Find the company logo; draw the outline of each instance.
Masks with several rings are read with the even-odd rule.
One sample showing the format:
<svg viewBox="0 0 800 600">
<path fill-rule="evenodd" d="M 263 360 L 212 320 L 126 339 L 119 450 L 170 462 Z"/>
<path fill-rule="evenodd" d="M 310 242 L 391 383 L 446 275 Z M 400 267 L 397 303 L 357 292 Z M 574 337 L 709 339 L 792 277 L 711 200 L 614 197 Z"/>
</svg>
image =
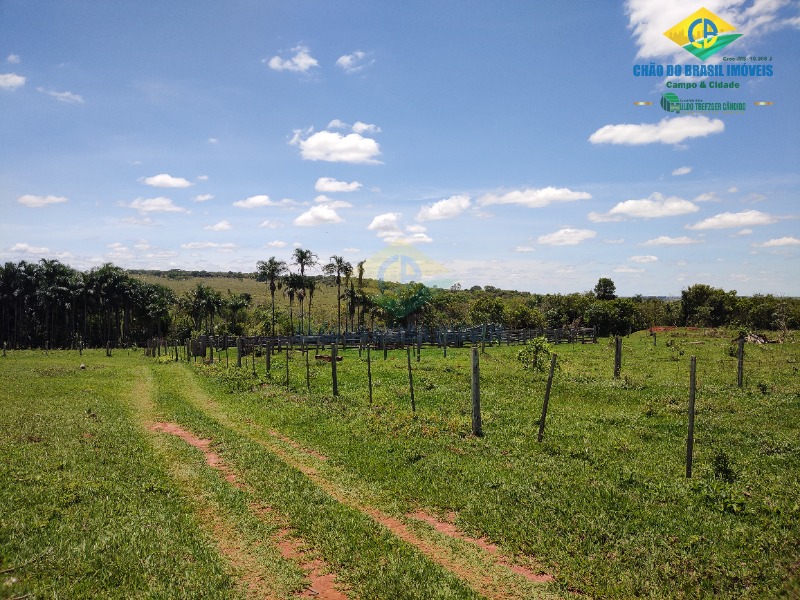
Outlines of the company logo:
<svg viewBox="0 0 800 600">
<path fill-rule="evenodd" d="M 444 266 L 428 257 L 413 246 L 398 243 L 388 246 L 368 259 L 364 265 L 366 276 L 381 281 L 393 281 L 405 284 L 412 282 L 423 283 L 440 287 L 449 287 L 453 282 L 448 276 L 448 271 Z"/>
<path fill-rule="evenodd" d="M 705 60 L 718 52 L 743 34 L 732 33 L 736 28 L 705 8 L 702 8 L 664 32 L 665 36 L 701 60 Z"/>
<path fill-rule="evenodd" d="M 670 112 L 680 113 L 680 99 L 676 94 L 672 93 L 663 94 L 660 102 L 661 106 L 665 111 Z"/>
</svg>

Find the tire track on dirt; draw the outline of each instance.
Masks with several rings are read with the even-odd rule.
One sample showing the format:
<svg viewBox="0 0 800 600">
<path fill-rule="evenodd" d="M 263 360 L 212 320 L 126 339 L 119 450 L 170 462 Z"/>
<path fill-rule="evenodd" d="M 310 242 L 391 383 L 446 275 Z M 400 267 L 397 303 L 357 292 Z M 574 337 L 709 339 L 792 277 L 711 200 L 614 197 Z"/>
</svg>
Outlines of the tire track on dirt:
<svg viewBox="0 0 800 600">
<path fill-rule="evenodd" d="M 268 600 L 276 600 L 285 596 L 281 594 L 276 595 L 276 588 L 280 588 L 271 575 L 267 574 L 247 541 L 236 533 L 236 528 L 210 503 L 194 507 L 201 523 L 206 528 L 220 553 L 225 556 L 235 573 L 238 584 L 247 597 Z M 182 439 L 185 443 L 201 451 L 208 466 L 219 472 L 225 481 L 239 490 L 254 497 L 251 489 L 237 479 L 236 474 L 212 447 L 212 440 L 201 438 L 176 423 L 157 420 L 157 411 L 154 399 L 158 387 L 149 369 L 143 369 L 130 398 L 142 428 L 155 434 L 162 433 Z M 281 527 L 273 537 L 267 540 L 283 558 L 305 571 L 308 582 L 303 591 L 294 597 L 301 598 L 315 598 L 325 600 L 347 600 L 349 596 L 336 588 L 335 575 L 328 570 L 325 562 L 317 558 L 310 558 L 290 528 Z M 249 508 L 254 517 L 268 524 L 281 518 L 273 509 L 253 502 Z M 183 489 L 191 486 L 186 480 L 189 476 L 183 473 L 172 464 L 170 470 Z"/>
</svg>

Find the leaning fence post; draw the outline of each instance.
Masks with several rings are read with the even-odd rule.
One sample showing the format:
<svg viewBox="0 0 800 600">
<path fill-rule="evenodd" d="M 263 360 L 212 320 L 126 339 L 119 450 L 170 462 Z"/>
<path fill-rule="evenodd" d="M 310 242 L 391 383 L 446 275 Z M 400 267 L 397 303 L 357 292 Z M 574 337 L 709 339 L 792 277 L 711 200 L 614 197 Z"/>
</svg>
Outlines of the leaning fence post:
<svg viewBox="0 0 800 600">
<path fill-rule="evenodd" d="M 552 354 L 550 368 L 545 393 L 541 416 L 539 424 L 539 429 L 537 438 L 537 442 L 541 443 L 543 438 L 551 388 L 557 358 L 557 354 Z"/>
<path fill-rule="evenodd" d="M 690 357 L 690 376 L 688 428 L 686 460 L 686 477 L 691 479 L 692 475 L 693 446 L 694 440 L 695 401 L 696 387 L 696 356 Z"/>
<path fill-rule="evenodd" d="M 332 380 L 333 396 L 338 396 L 338 390 L 337 367 L 337 345 L 335 341 L 331 347 L 331 354 L 332 376 Z"/>
<path fill-rule="evenodd" d="M 737 385 L 739 388 L 743 387 L 743 377 L 744 355 L 744 344 L 745 342 L 744 337 L 740 337 L 738 344 L 738 349 L 737 356 L 738 360 L 737 375 Z"/>
<path fill-rule="evenodd" d="M 479 365 L 479 352 L 477 346 L 471 348 L 471 364 L 472 368 L 471 383 L 472 417 L 472 433 L 477 437 L 483 436 L 482 425 L 480 401 L 480 388 Z"/>
</svg>

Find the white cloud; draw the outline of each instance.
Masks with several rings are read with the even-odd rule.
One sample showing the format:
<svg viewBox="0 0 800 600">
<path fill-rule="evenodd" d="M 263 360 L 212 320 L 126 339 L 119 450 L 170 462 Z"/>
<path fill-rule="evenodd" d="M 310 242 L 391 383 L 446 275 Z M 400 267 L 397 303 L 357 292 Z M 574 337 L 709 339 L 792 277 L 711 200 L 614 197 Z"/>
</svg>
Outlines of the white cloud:
<svg viewBox="0 0 800 600">
<path fill-rule="evenodd" d="M 227 231 L 232 229 L 232 226 L 229 221 L 224 220 L 212 225 L 204 227 L 204 229 L 212 231 Z"/>
<path fill-rule="evenodd" d="M 328 123 L 326 129 L 345 129 L 349 128 L 349 125 L 339 119 L 334 119 Z"/>
<path fill-rule="evenodd" d="M 14 54 L 10 54 L 6 59 L 9 64 L 17 64 L 21 63 L 19 55 Z"/>
<path fill-rule="evenodd" d="M 535 248 L 531 246 L 517 246 L 514 251 L 522 253 L 533 252 L 535 251 Z"/>
<path fill-rule="evenodd" d="M 301 156 L 306 160 L 319 160 L 331 162 L 343 162 L 357 164 L 381 164 L 377 157 L 380 153 L 380 145 L 373 139 L 364 137 L 356 133 L 345 135 L 336 132 L 324 131 L 313 133 L 308 131 L 295 130 L 295 134 L 289 144 L 300 146 Z"/>
<path fill-rule="evenodd" d="M 207 141 L 210 144 L 217 144 L 219 140 L 218 139 L 218 138 L 213 137 L 209 137 Z"/>
<path fill-rule="evenodd" d="M 352 208 L 352 204 L 346 201 L 339 200 L 335 200 L 323 194 L 315 197 L 314 202 L 320 204 L 324 204 L 329 208 L 335 209 L 340 208 Z"/>
<path fill-rule="evenodd" d="M 283 241 L 279 240 L 273 240 L 275 241 L 268 242 L 265 247 L 272 248 L 282 248 L 287 246 L 287 243 Z"/>
<path fill-rule="evenodd" d="M 400 229 L 399 222 L 400 224 L 401 213 L 385 213 L 380 215 L 375 216 L 367 229 L 373 231 L 399 231 Z"/>
<path fill-rule="evenodd" d="M 625 266 L 621 266 L 614 269 L 613 268 L 613 272 L 618 273 L 643 273 L 644 269 Z"/>
<path fill-rule="evenodd" d="M 470 207 L 471 203 L 469 196 L 465 195 L 454 195 L 449 198 L 438 201 L 430 205 L 423 206 L 415 218 L 419 221 L 425 221 L 447 219 L 455 217 L 459 215 Z"/>
<path fill-rule="evenodd" d="M 37 91 L 50 96 L 61 102 L 73 104 L 83 104 L 84 100 L 82 96 L 73 93 L 69 91 L 59 92 L 49 90 L 39 87 Z"/>
<path fill-rule="evenodd" d="M 315 184 L 315 190 L 319 192 L 326 192 L 330 193 L 341 192 L 351 192 L 359 190 L 363 185 L 357 181 L 347 182 L 341 181 L 328 177 L 320 177 Z"/>
<path fill-rule="evenodd" d="M 646 199 L 623 201 L 614 206 L 608 213 L 603 214 L 591 212 L 588 217 L 591 222 L 598 222 L 617 221 L 622 220 L 626 217 L 635 218 L 657 218 L 675 216 L 693 213 L 701 210 L 696 205 L 689 201 L 676 197 L 665 198 L 662 194 L 655 192 Z"/>
<path fill-rule="evenodd" d="M 264 228 L 269 228 L 274 229 L 280 227 L 280 223 L 274 221 L 266 220 L 259 224 L 259 227 Z"/>
<path fill-rule="evenodd" d="M 307 211 L 296 218 L 293 223 L 298 226 L 304 226 L 308 227 L 326 224 L 333 224 L 342 222 L 343 220 L 336 212 L 333 208 L 325 204 L 312 207 Z"/>
<path fill-rule="evenodd" d="M 665 236 L 663 235 L 656 238 L 648 240 L 641 245 L 644 246 L 660 246 L 683 245 L 688 245 L 697 243 L 701 243 L 701 240 L 691 238 L 687 236 L 675 237 Z"/>
<path fill-rule="evenodd" d="M 49 196 L 22 195 L 17 200 L 19 203 L 32 208 L 38 208 L 59 203 L 64 203 L 68 201 L 67 197 L 47 195 Z"/>
<path fill-rule="evenodd" d="M 149 186 L 163 188 L 184 188 L 192 186 L 192 183 L 184 178 L 174 177 L 168 174 L 163 173 L 157 175 L 141 179 L 142 182 Z"/>
<path fill-rule="evenodd" d="M 200 181 L 204 181 L 202 182 L 208 181 L 209 177 L 206 175 L 201 175 L 196 178 Z"/>
<path fill-rule="evenodd" d="M 234 202 L 233 206 L 241 208 L 249 209 L 272 206 L 290 206 L 296 204 L 295 201 L 288 199 L 283 199 L 279 201 L 273 201 L 266 195 L 261 194 L 249 197 L 245 199 Z"/>
<path fill-rule="evenodd" d="M 269 68 L 278 71 L 282 71 L 299 72 L 304 73 L 314 67 L 319 67 L 318 61 L 311 56 L 309 48 L 300 44 L 290 50 L 296 54 L 288 59 L 283 59 L 279 56 L 275 56 L 267 60 L 261 61 L 266 63 Z"/>
<path fill-rule="evenodd" d="M 212 200 L 215 196 L 212 194 L 200 194 L 202 195 L 195 196 L 193 200 L 196 202 L 204 202 Z"/>
<path fill-rule="evenodd" d="M 734 235 L 739 236 L 746 236 L 751 235 L 754 233 L 752 229 L 746 228 L 739 231 Z"/>
<path fill-rule="evenodd" d="M 766 248 L 773 247 L 800 246 L 800 239 L 793 236 L 786 236 L 784 237 L 772 239 L 766 242 L 753 244 L 753 246 L 758 247 L 762 247 Z"/>
<path fill-rule="evenodd" d="M 565 227 L 556 232 L 538 237 L 537 240 L 538 244 L 557 246 L 570 245 L 576 245 L 593 238 L 598 234 L 594 231 L 585 229 L 577 229 L 569 227 Z"/>
<path fill-rule="evenodd" d="M 188 212 L 187 210 L 174 204 L 171 199 L 164 197 L 157 197 L 148 199 L 138 198 L 132 202 L 128 207 L 138 210 L 140 213 L 145 214 L 151 212 Z"/>
<path fill-rule="evenodd" d="M 367 58 L 367 54 L 362 51 L 355 51 L 353 53 L 341 56 L 336 60 L 336 65 L 344 70 L 347 74 L 352 74 L 360 71 L 367 67 L 372 65 L 375 61 Z"/>
<path fill-rule="evenodd" d="M 640 256 L 633 256 L 629 258 L 632 262 L 641 263 L 649 263 L 658 261 L 658 257 L 651 255 L 642 255 Z"/>
<path fill-rule="evenodd" d="M 690 225 L 685 228 L 694 230 L 717 229 L 746 227 L 771 224 L 777 222 L 777 218 L 771 215 L 754 210 L 736 213 L 725 212 L 703 220 L 693 225 Z"/>
<path fill-rule="evenodd" d="M 709 192 L 698 195 L 693 201 L 700 202 L 719 201 L 719 198 L 716 192 Z"/>
<path fill-rule="evenodd" d="M 540 189 L 529 188 L 507 192 L 501 195 L 487 193 L 476 201 L 481 206 L 500 204 L 515 204 L 531 208 L 540 208 L 556 202 L 565 202 L 591 199 L 591 194 L 584 192 L 576 192 L 566 188 L 556 188 L 548 186 Z"/>
<path fill-rule="evenodd" d="M 25 77 L 18 75 L 14 73 L 6 73 L 4 74 L 0 73 L 0 89 L 10 90 L 14 90 L 24 85 L 26 81 Z"/>
<path fill-rule="evenodd" d="M 353 131 L 358 134 L 369 133 L 381 133 L 381 128 L 373 124 L 369 124 L 358 121 L 351 127 Z"/>
<path fill-rule="evenodd" d="M 46 247 L 39 247 L 30 245 L 26 243 L 17 243 L 8 249 L 9 252 L 16 253 L 36 255 L 50 255 L 50 250 Z"/>
<path fill-rule="evenodd" d="M 674 169 L 671 174 L 674 176 L 680 176 L 685 175 L 691 173 L 692 169 L 693 168 L 688 166 L 685 166 Z"/>
<path fill-rule="evenodd" d="M 406 231 L 414 233 L 423 233 L 427 231 L 427 227 L 417 224 L 414 224 L 406 226 Z"/>
<path fill-rule="evenodd" d="M 219 243 L 207 241 L 205 242 L 193 242 L 181 244 L 181 248 L 186 249 L 204 250 L 205 249 L 217 249 L 222 252 L 229 252 L 236 248 L 236 245 L 232 243 Z"/>
<path fill-rule="evenodd" d="M 121 218 L 121 222 L 126 224 L 140 226 L 149 226 L 154 224 L 153 218 L 147 217 L 139 218 L 130 216 L 122 219 Z"/>
<path fill-rule="evenodd" d="M 656 124 L 627 124 L 607 125 L 597 130 L 589 137 L 589 141 L 594 144 L 604 144 L 641 145 L 653 143 L 678 144 L 687 139 L 706 136 L 724 131 L 724 122 L 718 119 L 710 119 L 704 116 L 684 116 L 673 118 L 666 117 Z"/>
</svg>

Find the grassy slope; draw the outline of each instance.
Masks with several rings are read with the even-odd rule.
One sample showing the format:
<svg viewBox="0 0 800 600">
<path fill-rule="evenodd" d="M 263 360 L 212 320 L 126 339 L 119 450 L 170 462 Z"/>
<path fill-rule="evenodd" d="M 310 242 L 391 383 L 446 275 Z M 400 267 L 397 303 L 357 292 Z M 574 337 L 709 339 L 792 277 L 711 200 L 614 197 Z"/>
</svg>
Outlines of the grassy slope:
<svg viewBox="0 0 800 600">
<path fill-rule="evenodd" d="M 532 554 L 556 571 L 562 587 L 604 597 L 759 597 L 798 594 L 800 541 L 800 388 L 798 384 L 798 343 L 747 348 L 745 388 L 736 388 L 736 361 L 728 355 L 729 337 L 701 338 L 679 332 L 659 336 L 657 347 L 643 334 L 625 339 L 622 379 L 612 380 L 613 348 L 606 340 L 595 346 L 558 346 L 560 369 L 554 385 L 544 444 L 535 444 L 535 431 L 545 379 L 523 371 L 514 359 L 515 348 L 494 348 L 481 358 L 485 438 L 469 436 L 469 351 L 451 349 L 446 360 L 435 350 L 427 350 L 415 368 L 416 417 L 410 411 L 405 352 L 392 352 L 387 362 L 373 352 L 374 404 L 368 406 L 365 364 L 352 349 L 338 367 L 340 398 L 331 398 L 329 365 L 311 367 L 312 391 L 306 395 L 304 365 L 298 353 L 291 361 L 291 385 L 300 395 L 287 395 L 277 386 L 269 386 L 257 394 L 220 394 L 225 385 L 231 390 L 250 377 L 215 374 L 223 383 L 208 382 L 234 418 L 251 421 L 264 428 L 276 428 L 329 455 L 331 474 L 379 504 L 402 513 L 421 506 L 437 512 L 457 511 L 460 527 L 487 536 L 509 550 Z M 694 478 L 684 478 L 688 356 L 697 354 L 699 383 Z M 283 358 L 273 358 L 273 379 L 283 381 Z"/>
</svg>

